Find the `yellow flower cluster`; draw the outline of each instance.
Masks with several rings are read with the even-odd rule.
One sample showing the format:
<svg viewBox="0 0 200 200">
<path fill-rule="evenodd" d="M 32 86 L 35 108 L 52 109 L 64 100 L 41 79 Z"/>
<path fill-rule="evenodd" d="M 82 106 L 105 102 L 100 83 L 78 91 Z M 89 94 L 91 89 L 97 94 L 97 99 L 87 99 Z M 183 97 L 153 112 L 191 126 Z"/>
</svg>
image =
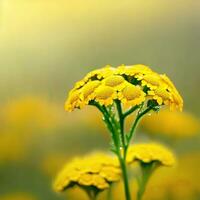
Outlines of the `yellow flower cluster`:
<svg viewBox="0 0 200 200">
<path fill-rule="evenodd" d="M 74 87 L 70 92 L 65 104 L 65 109 L 70 112 L 76 108 L 82 108 L 87 105 L 93 100 L 97 102 L 102 105 L 111 105 L 115 99 L 120 100 L 124 105 L 128 107 L 138 105 L 147 100 L 153 99 L 153 100 L 157 101 L 158 105 L 169 105 L 171 109 L 177 109 L 182 110 L 183 105 L 183 101 L 181 97 L 173 84 L 170 80 L 165 74 L 161 75 L 153 71 L 147 66 L 138 64 L 139 65 L 125 66 L 123 65 L 116 68 L 109 66 L 89 72 L 82 80 L 77 82 Z"/>
<path fill-rule="evenodd" d="M 188 113 L 184 112 L 183 113 L 177 112 L 171 112 L 168 110 L 162 110 L 158 113 L 154 113 L 153 112 L 151 116 L 146 116 L 142 119 L 141 126 L 149 133 L 163 135 L 170 137 L 180 138 L 189 137 L 193 136 L 199 132 L 200 128 L 199 123 L 199 119 L 196 118 L 192 115 Z"/>
<path fill-rule="evenodd" d="M 137 144 L 129 147 L 127 155 L 127 163 L 130 164 L 136 162 L 134 161 L 139 161 L 143 163 L 150 163 L 155 161 L 164 166 L 173 166 L 175 162 L 175 158 L 171 151 L 169 150 L 165 147 L 159 144 L 153 143 L 149 143 L 145 144 L 145 143 L 143 144 Z"/>
<path fill-rule="evenodd" d="M 92 186 L 96 188 L 96 189 L 103 190 L 108 188 L 109 187 L 109 183 L 115 182 L 120 180 L 121 170 L 120 171 L 118 160 L 110 156 L 103 153 L 96 153 L 85 157 L 81 159 L 82 158 L 77 158 L 66 164 L 63 169 L 58 175 L 55 182 L 54 187 L 55 191 L 62 191 L 69 187 L 75 185 L 86 186 Z"/>
</svg>

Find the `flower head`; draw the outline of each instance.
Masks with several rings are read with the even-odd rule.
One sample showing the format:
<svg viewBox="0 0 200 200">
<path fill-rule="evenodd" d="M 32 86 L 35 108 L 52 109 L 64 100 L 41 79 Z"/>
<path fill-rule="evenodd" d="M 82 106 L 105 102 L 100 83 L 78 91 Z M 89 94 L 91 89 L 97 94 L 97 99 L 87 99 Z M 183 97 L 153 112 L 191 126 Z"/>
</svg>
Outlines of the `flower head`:
<svg viewBox="0 0 200 200">
<path fill-rule="evenodd" d="M 145 144 L 137 144 L 129 147 L 127 155 L 127 163 L 130 164 L 134 162 L 138 161 L 142 163 L 149 163 L 156 162 L 161 165 L 166 166 L 170 166 L 174 165 L 175 161 L 175 158 L 172 152 L 165 147 L 159 144 L 153 143 L 147 143 Z"/>
<path fill-rule="evenodd" d="M 120 100 L 124 105 L 128 106 L 132 106 L 140 104 L 151 99 L 155 101 L 159 105 L 166 105 L 173 109 L 177 109 L 182 110 L 183 105 L 183 101 L 180 95 L 171 81 L 166 75 L 161 75 L 151 70 L 148 66 L 142 65 L 136 65 L 128 66 L 122 65 L 116 68 L 109 66 L 89 72 L 82 80 L 77 82 L 74 87 L 70 92 L 64 107 L 67 111 L 71 111 L 77 108 L 81 108 L 86 105 L 90 105 L 94 101 L 102 105 L 108 106 L 113 104 L 114 100 Z"/>
<path fill-rule="evenodd" d="M 54 185 L 54 189 L 57 191 L 62 191 L 74 185 L 82 186 L 87 187 L 91 187 L 91 186 L 97 189 L 98 190 L 103 190 L 108 188 L 110 183 L 114 182 L 119 180 L 120 178 L 121 170 L 120 172 L 118 161 L 114 158 L 105 154 L 101 153 L 95 153 L 97 154 L 92 154 L 85 157 L 81 159 L 82 158 L 77 158 L 66 164 L 61 172 L 59 173 Z"/>
</svg>

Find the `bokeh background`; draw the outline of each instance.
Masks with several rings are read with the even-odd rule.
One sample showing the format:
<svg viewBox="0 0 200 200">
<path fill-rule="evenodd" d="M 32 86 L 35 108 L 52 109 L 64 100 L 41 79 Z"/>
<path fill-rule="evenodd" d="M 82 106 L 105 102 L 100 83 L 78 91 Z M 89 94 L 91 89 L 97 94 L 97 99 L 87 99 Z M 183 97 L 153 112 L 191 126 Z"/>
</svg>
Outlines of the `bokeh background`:
<svg viewBox="0 0 200 200">
<path fill-rule="evenodd" d="M 123 64 L 133 64 L 142 63 L 150 66 L 159 73 L 166 73 L 174 82 L 184 99 L 184 114 L 172 116 L 162 117 L 163 126 L 156 128 L 157 121 L 152 121 L 150 126 L 148 120 L 143 122 L 138 132 L 142 132 L 137 140 L 155 140 L 166 144 L 171 147 L 180 159 L 180 168 L 185 170 L 189 175 L 174 183 L 174 177 L 170 181 L 171 187 L 180 186 L 170 192 L 179 194 L 168 199 L 192 199 L 199 199 L 199 184 L 196 180 L 199 176 L 198 171 L 200 164 L 199 115 L 200 109 L 199 100 L 200 70 L 199 66 L 200 60 L 200 2 L 193 0 L 177 0 L 173 1 L 149 0 L 129 0 L 123 1 L 114 0 L 0 0 L 0 110 L 0 200 L 20 200 L 39 199 L 43 200 L 70 199 L 74 198 L 55 194 L 52 190 L 52 180 L 64 163 L 74 156 L 84 154 L 91 151 L 109 149 L 109 137 L 98 112 L 90 108 L 72 113 L 64 113 L 64 103 L 67 93 L 74 83 L 91 70 L 110 64 L 116 66 Z M 162 184 L 158 184 L 159 189 Z M 187 195 L 183 192 L 187 191 Z"/>
</svg>

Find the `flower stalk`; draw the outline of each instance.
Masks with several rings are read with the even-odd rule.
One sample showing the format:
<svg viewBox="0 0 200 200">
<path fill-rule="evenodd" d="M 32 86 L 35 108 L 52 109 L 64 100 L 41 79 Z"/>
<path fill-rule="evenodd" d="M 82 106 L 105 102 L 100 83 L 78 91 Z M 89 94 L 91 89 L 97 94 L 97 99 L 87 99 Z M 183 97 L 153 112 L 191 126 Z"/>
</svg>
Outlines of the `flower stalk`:
<svg viewBox="0 0 200 200">
<path fill-rule="evenodd" d="M 108 128 L 111 133 L 113 145 L 110 149 L 117 155 L 121 168 L 123 177 L 125 196 L 126 196 L 126 200 L 131 200 L 131 196 L 130 191 L 128 177 L 128 171 L 127 167 L 126 160 L 127 151 L 135 132 L 137 125 L 142 117 L 146 114 L 151 110 L 153 109 L 153 105 L 149 105 L 146 109 L 142 111 L 143 104 L 134 106 L 127 111 L 123 113 L 123 111 L 122 106 L 120 101 L 116 100 L 115 102 L 116 106 L 116 112 L 114 115 L 112 112 L 112 107 L 109 112 L 109 110 L 104 106 L 102 106 L 96 102 L 92 104 L 94 105 L 100 110 L 103 115 L 104 122 L 105 122 Z M 140 109 L 139 110 L 134 121 L 132 126 L 130 129 L 129 133 L 125 133 L 124 128 L 124 123 L 127 116 L 128 116 L 138 109 Z M 116 115 L 117 112 L 117 117 Z"/>
<path fill-rule="evenodd" d="M 148 163 L 150 164 L 142 163 L 141 161 L 140 165 L 141 169 L 141 175 L 139 176 L 137 180 L 138 182 L 138 187 L 139 185 L 137 195 L 137 200 L 142 200 L 142 198 L 146 189 L 147 184 L 153 172 L 156 168 L 157 167 L 154 162 L 152 163 Z"/>
</svg>

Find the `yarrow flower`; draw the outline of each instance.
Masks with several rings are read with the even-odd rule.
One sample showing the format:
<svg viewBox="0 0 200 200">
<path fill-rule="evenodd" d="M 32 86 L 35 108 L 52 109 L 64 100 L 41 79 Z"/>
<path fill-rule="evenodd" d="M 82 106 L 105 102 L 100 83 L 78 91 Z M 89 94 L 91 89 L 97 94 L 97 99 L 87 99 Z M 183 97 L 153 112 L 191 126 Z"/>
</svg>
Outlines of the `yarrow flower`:
<svg viewBox="0 0 200 200">
<path fill-rule="evenodd" d="M 138 123 L 142 117 L 151 111 L 158 111 L 163 106 L 169 106 L 170 110 L 182 110 L 183 104 L 182 98 L 169 78 L 164 74 L 158 74 L 145 65 L 135 65 L 129 66 L 121 65 L 116 68 L 109 66 L 89 72 L 82 80 L 78 81 L 70 92 L 65 104 L 65 109 L 68 111 L 72 111 L 77 108 L 80 109 L 87 105 L 94 105 L 103 115 L 103 120 L 109 130 L 112 141 L 111 145 L 111 149 L 117 156 L 122 171 L 126 200 L 130 200 L 131 198 L 128 181 L 128 175 L 126 165 L 126 160 L 128 163 L 138 160 L 140 160 L 141 167 L 145 175 L 140 182 L 140 188 L 138 200 L 140 200 L 144 192 L 144 189 L 149 175 L 156 166 L 163 165 L 169 166 L 173 164 L 173 157 L 168 151 L 157 145 L 144 145 L 144 149 L 136 146 L 136 151 L 129 147 Z M 78 176 L 76 171 L 75 182 L 81 185 L 91 185 L 100 189 L 102 188 L 106 188 L 106 182 L 102 182 L 101 186 L 94 183 L 93 180 L 93 173 L 80 175 L 81 171 L 79 169 Z M 135 119 L 126 133 L 125 119 L 135 111 L 136 111 Z M 65 178 L 66 184 L 67 187 L 74 179 Z M 81 178 L 83 175 L 83 181 Z"/>
<path fill-rule="evenodd" d="M 109 188 L 109 185 L 112 183 L 120 180 L 121 172 L 119 165 L 118 160 L 106 154 L 102 153 L 95 153 L 90 155 L 89 155 L 82 158 L 77 158 L 66 164 L 63 169 L 58 175 L 54 184 L 54 187 L 55 191 L 59 192 L 71 187 L 75 185 L 82 187 L 88 190 L 92 188 L 96 191 L 100 191 Z"/>
<path fill-rule="evenodd" d="M 146 143 L 142 144 L 138 144 L 130 146 L 127 155 L 127 163 L 130 164 L 135 162 L 148 163 L 156 162 L 157 163 L 164 166 L 173 166 L 175 162 L 175 158 L 172 152 L 165 147 L 159 144 L 155 143 Z"/>
<path fill-rule="evenodd" d="M 170 106 L 170 109 L 175 109 L 182 110 L 183 105 L 183 101 L 180 95 L 171 81 L 165 74 L 161 75 L 151 70 L 148 66 L 142 65 L 136 65 L 128 66 L 122 65 L 116 68 L 109 66 L 89 72 L 82 80 L 77 82 L 74 87 L 70 92 L 65 104 L 65 109 L 68 111 L 72 111 L 76 108 L 82 108 L 86 105 L 91 105 L 93 101 L 105 106 L 112 105 L 114 100 L 120 100 L 124 105 L 129 107 L 137 105 L 149 100 L 155 100 L 158 105 L 165 105 Z"/>
</svg>

